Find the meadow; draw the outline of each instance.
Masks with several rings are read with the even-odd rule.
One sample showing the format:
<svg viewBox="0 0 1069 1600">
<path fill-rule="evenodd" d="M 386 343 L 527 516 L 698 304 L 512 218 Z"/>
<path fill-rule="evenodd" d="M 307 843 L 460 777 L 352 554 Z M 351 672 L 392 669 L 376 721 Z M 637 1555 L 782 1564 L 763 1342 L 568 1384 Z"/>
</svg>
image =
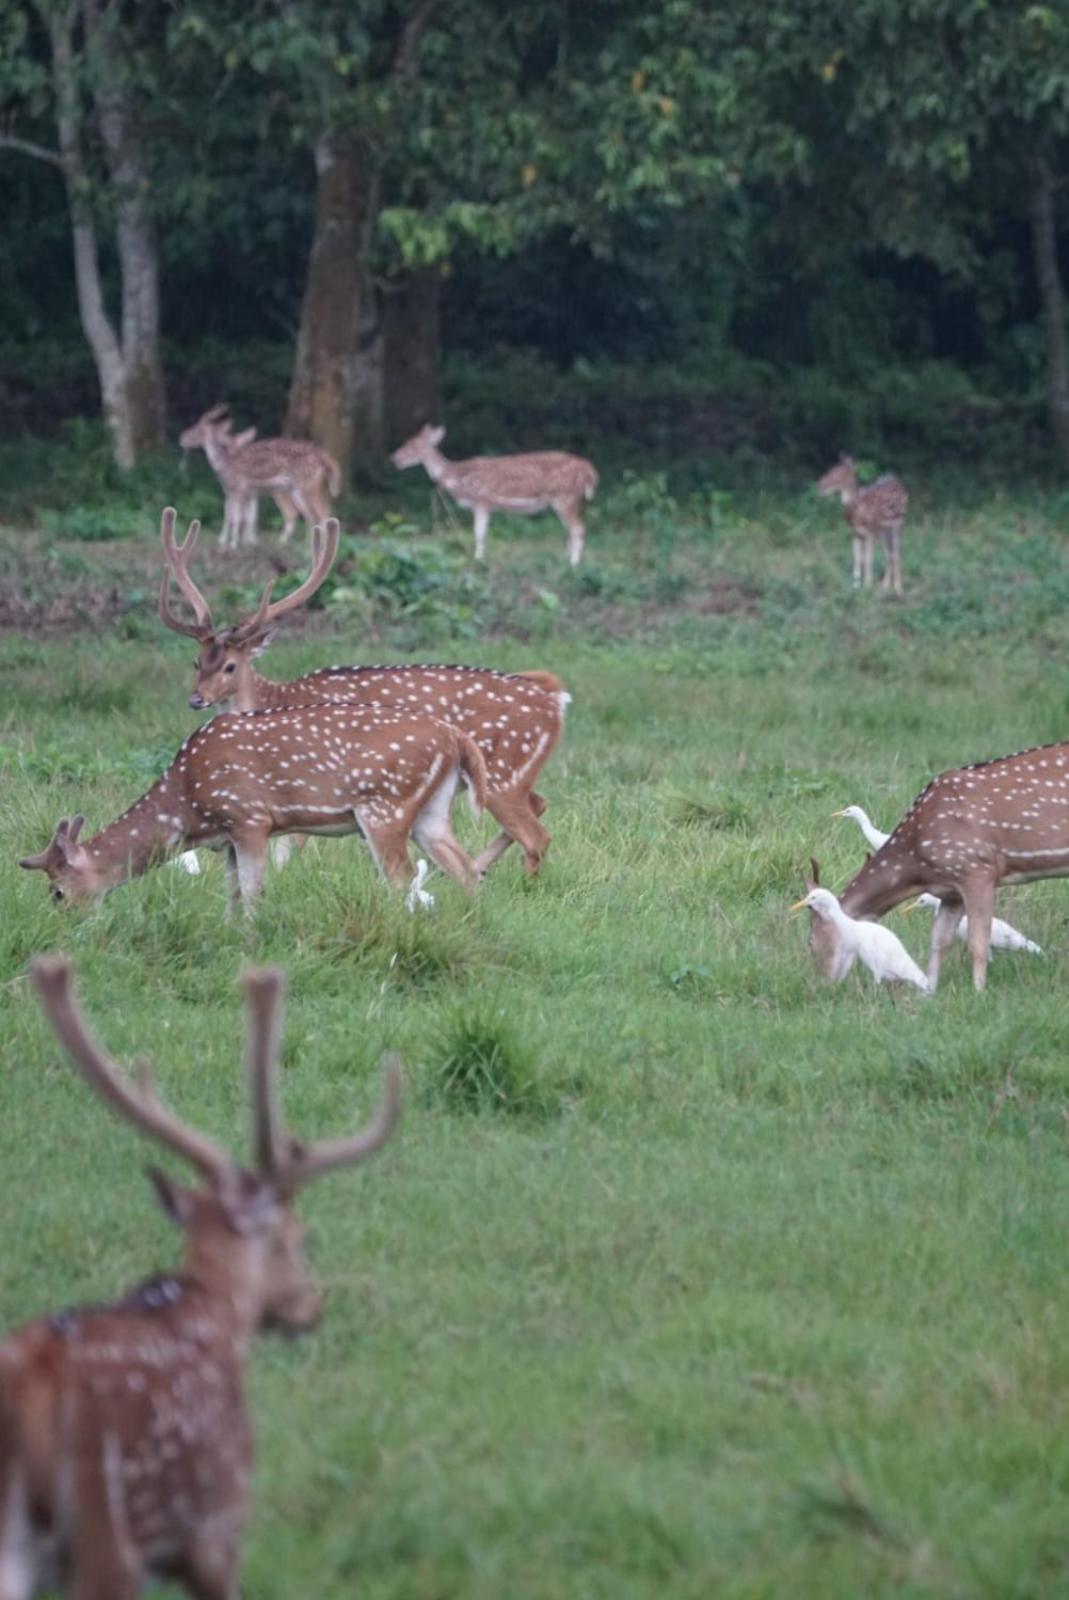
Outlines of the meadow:
<svg viewBox="0 0 1069 1600">
<path fill-rule="evenodd" d="M 140 1171 L 146 1151 L 96 1103 L 60 1057 L 23 976 L 35 951 L 68 950 L 97 1031 L 121 1059 L 151 1053 L 162 1089 L 186 1117 L 236 1144 L 244 1132 L 239 970 L 276 961 L 290 974 L 282 1085 L 289 1119 L 310 1135 L 342 1132 L 367 1114 L 384 1048 L 405 1055 L 409 1085 L 401 1136 L 372 1166 L 312 1190 L 303 1204 L 329 1297 L 322 1331 L 298 1345 L 262 1340 L 253 1364 L 259 1464 L 243 1591 L 249 1600 L 362 1595 L 371 1600 L 626 1600 L 883 1595 L 1035 1597 L 1069 1590 L 1069 1276 L 1068 887 L 1038 884 L 999 896 L 998 911 L 1043 945 L 1043 957 L 996 956 L 980 996 L 957 946 L 935 998 L 876 989 L 863 972 L 829 988 L 808 961 L 805 919 L 788 915 L 811 854 L 837 888 L 863 859 L 861 835 L 831 812 L 857 802 L 888 828 L 936 770 L 1067 736 L 1065 494 L 920 491 L 903 539 L 905 598 L 850 591 L 848 534 L 836 509 L 791 486 L 744 485 L 732 494 L 636 472 L 606 485 L 592 512 L 585 565 L 570 575 L 554 521 L 491 523 L 487 572 L 472 571 L 468 531 L 415 483 L 381 504 L 347 545 L 325 605 L 260 663 L 277 678 L 332 660 L 434 659 L 556 671 L 573 694 L 564 743 L 543 779 L 553 848 L 536 882 L 511 851 L 473 900 L 437 878 L 434 914 L 412 917 L 390 899 L 355 840 L 316 841 L 269 881 L 250 925 L 225 921 L 222 871 L 155 870 L 89 911 L 56 907 L 16 857 L 43 847 L 57 818 L 82 810 L 93 830 L 144 790 L 190 729 L 191 648 L 154 619 L 157 507 L 129 513 L 117 539 L 100 543 L 93 513 L 0 530 L 0 590 L 19 629 L 0 634 L 0 1034 L 3 1044 L 0 1312 L 5 1326 L 80 1299 L 102 1299 L 175 1256 Z M 236 607 L 270 575 L 267 532 L 257 558 L 204 557 L 203 587 Z M 930 923 L 920 912 L 889 921 L 922 961 Z M 463 840 L 492 831 L 456 808 Z"/>
</svg>

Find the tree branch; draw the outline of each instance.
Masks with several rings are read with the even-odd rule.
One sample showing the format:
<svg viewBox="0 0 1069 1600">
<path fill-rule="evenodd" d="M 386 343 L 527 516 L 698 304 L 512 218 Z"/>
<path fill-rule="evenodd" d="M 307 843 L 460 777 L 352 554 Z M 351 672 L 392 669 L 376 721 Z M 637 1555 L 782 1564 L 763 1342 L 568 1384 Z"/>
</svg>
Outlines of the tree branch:
<svg viewBox="0 0 1069 1600">
<path fill-rule="evenodd" d="M 416 77 L 418 53 L 422 38 L 438 0 L 421 0 L 414 12 L 404 25 L 394 64 L 393 75 L 399 81 L 409 83 Z"/>
<path fill-rule="evenodd" d="M 34 158 L 47 162 L 63 171 L 65 165 L 64 158 L 60 151 L 36 144 L 35 142 L 12 135 L 0 134 L 0 148 L 7 148 L 19 151 Z"/>
</svg>

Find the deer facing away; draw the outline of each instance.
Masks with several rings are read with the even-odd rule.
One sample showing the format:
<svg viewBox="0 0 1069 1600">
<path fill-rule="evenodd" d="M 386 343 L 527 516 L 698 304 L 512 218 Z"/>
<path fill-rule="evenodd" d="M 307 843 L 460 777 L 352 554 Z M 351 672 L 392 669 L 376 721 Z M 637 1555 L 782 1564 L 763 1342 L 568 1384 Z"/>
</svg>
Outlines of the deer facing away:
<svg viewBox="0 0 1069 1600">
<path fill-rule="evenodd" d="M 927 975 L 931 991 L 936 988 L 944 954 L 952 942 L 963 915 L 968 915 L 968 944 L 975 988 L 985 987 L 995 893 L 999 886 L 1069 875 L 1069 743 L 1040 747 L 942 773 L 920 794 L 884 844 L 865 863 L 839 897 L 843 911 L 853 918 L 879 918 L 898 904 L 921 893 L 933 894 L 942 902 L 934 917 Z M 836 979 L 835 944 L 823 933 L 811 939 L 811 949 L 826 976 Z"/>
<path fill-rule="evenodd" d="M 485 800 L 485 767 L 478 748 L 468 735 L 448 724 L 422 716 L 387 715 L 337 702 L 260 713 L 220 715 L 193 733 L 151 789 L 116 820 L 83 844 L 79 837 L 84 818 L 62 819 L 45 851 L 22 859 L 19 866 L 46 872 L 54 898 L 90 899 L 158 864 L 179 848 L 225 847 L 232 904 L 251 902 L 260 889 L 269 839 L 279 833 L 363 834 L 384 877 L 395 889 L 410 890 L 414 874 L 407 849 L 410 834 L 445 872 L 471 890 L 480 876 L 452 833 L 449 811 L 461 776 L 478 810 Z"/>
<path fill-rule="evenodd" d="M 880 586 L 901 594 L 900 537 L 909 502 L 908 492 L 897 477 L 888 473 L 866 487 L 859 486 L 855 461 L 850 456 L 842 456 L 839 462 L 818 480 L 817 492 L 824 497 L 838 495 L 853 537 L 853 586 L 859 587 L 863 579 L 865 586 L 871 586 L 873 579 L 873 552 L 876 539 L 882 539 L 885 552 L 885 571 Z"/>
<path fill-rule="evenodd" d="M 282 543 L 291 537 L 299 513 L 310 527 L 330 514 L 330 498 L 340 491 L 341 477 L 338 464 L 328 452 L 310 441 L 282 438 L 255 440 L 253 429 L 235 437 L 231 432 L 224 405 L 212 408 L 179 436 L 182 449 L 203 448 L 222 485 L 225 498 L 224 521 L 220 542 L 223 548 L 236 548 L 239 542 L 255 544 L 258 495 L 268 493 L 275 499 L 284 517 Z"/>
<path fill-rule="evenodd" d="M 169 628 L 194 638 L 199 646 L 191 705 L 198 709 L 221 704 L 243 711 L 340 701 L 392 714 L 419 714 L 443 718 L 475 740 L 485 760 L 487 777 L 486 808 L 503 830 L 474 861 L 481 875 L 502 856 L 514 839 L 523 850 L 527 872 L 537 872 L 550 840 L 539 819 L 547 804 L 533 787 L 560 738 L 569 697 L 561 681 L 548 672 L 509 674 L 457 665 L 334 666 L 279 684 L 257 674 L 254 662 L 270 642 L 281 619 L 304 602 L 324 582 L 337 550 L 338 524 L 333 518 L 313 535 L 314 560 L 311 574 L 295 592 L 272 604 L 269 585 L 258 609 L 231 627 L 215 628 L 207 602 L 188 571 L 188 561 L 196 545 L 199 525 L 194 521 L 181 545 L 175 539 L 175 511 L 167 507 L 161 526 L 165 562 L 160 595 L 160 617 Z M 194 622 L 182 621 L 170 608 L 169 585 L 172 574 L 193 611 Z"/>
<path fill-rule="evenodd" d="M 568 532 L 568 560 L 574 568 L 581 560 L 585 537 L 584 502 L 592 498 L 598 483 L 598 473 L 590 462 L 573 454 L 556 451 L 473 458 L 450 462 L 438 448 L 445 435 L 445 428 L 427 425 L 392 453 L 391 462 L 400 470 L 422 464 L 433 481 L 459 505 L 474 512 L 475 559 L 484 559 L 487 529 L 491 513 L 496 510 L 529 516 L 551 508 Z"/>
<path fill-rule="evenodd" d="M 188 1189 L 156 1169 L 149 1174 L 164 1210 L 185 1233 L 184 1261 L 179 1271 L 150 1278 L 111 1304 L 80 1307 L 32 1322 L 0 1344 L 0 1594 L 4 1600 L 30 1600 L 56 1588 L 71 1600 L 135 1600 L 151 1576 L 175 1578 L 195 1600 L 236 1600 L 241 1536 L 247 1513 L 253 1450 L 244 1383 L 252 1338 L 261 1329 L 296 1335 L 314 1329 L 321 1316 L 321 1292 L 305 1259 L 303 1230 L 292 1206 L 299 1189 L 318 1177 L 368 1159 L 388 1141 L 400 1112 L 401 1065 L 387 1062 L 382 1103 L 370 1124 L 357 1135 L 304 1147 L 281 1126 L 277 1085 L 283 982 L 277 970 L 249 971 L 244 979 L 249 1016 L 247 1062 L 253 1130 L 253 1162 L 244 1169 L 208 1137 L 181 1122 L 156 1094 L 146 1066 L 134 1083 L 91 1037 L 73 994 L 71 964 L 63 957 L 40 957 L 30 969 L 43 1009 L 80 1074 L 121 1118 L 195 1169 L 199 1184 Z"/>
</svg>

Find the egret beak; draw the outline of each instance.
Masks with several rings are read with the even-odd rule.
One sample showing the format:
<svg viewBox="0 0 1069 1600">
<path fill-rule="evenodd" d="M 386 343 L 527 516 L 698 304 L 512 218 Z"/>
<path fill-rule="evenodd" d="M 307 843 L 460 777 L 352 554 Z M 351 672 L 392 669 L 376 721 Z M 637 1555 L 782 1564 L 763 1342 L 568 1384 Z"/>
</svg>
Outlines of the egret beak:
<svg viewBox="0 0 1069 1600">
<path fill-rule="evenodd" d="M 896 908 L 904 914 L 908 914 L 917 909 L 918 901 L 915 899 Z"/>
<path fill-rule="evenodd" d="M 808 898 L 804 898 L 790 906 L 789 911 L 792 914 L 799 911 L 807 906 L 808 902 Z"/>
<path fill-rule="evenodd" d="M 834 818 L 843 818 L 846 814 L 845 809 L 841 809 L 834 812 L 830 815 Z"/>
</svg>

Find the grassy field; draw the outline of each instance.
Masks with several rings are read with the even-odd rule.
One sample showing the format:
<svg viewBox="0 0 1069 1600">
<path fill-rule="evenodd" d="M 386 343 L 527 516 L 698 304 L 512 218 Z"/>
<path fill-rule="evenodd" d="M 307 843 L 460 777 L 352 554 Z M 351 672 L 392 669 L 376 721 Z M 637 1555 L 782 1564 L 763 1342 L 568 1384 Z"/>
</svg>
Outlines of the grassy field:
<svg viewBox="0 0 1069 1600">
<path fill-rule="evenodd" d="M 279 678 L 323 661 L 418 656 L 558 671 L 574 694 L 565 741 L 544 782 L 554 843 L 542 878 L 528 884 L 513 851 L 472 901 L 442 882 L 434 915 L 413 919 L 389 901 L 355 840 L 319 841 L 269 881 L 251 927 L 224 924 L 222 870 L 152 872 L 88 913 L 57 908 L 15 858 L 43 847 L 58 816 L 82 809 L 95 829 L 141 792 L 190 728 L 191 649 L 152 620 L 153 528 L 111 545 L 4 529 L 0 565 L 27 629 L 0 635 L 0 1036 L 3 1040 L 1 1313 L 7 1326 L 54 1306 L 105 1296 L 174 1255 L 139 1170 L 145 1151 L 96 1104 L 60 1058 L 22 976 L 34 951 L 69 950 L 90 1015 L 115 1053 L 153 1053 L 162 1086 L 185 1115 L 237 1143 L 244 1134 L 238 970 L 253 959 L 289 969 L 283 1088 L 293 1123 L 310 1134 L 341 1131 L 366 1115 L 384 1047 L 404 1052 L 411 1082 L 401 1137 L 374 1166 L 311 1190 L 304 1205 L 330 1296 L 322 1332 L 300 1345 L 260 1344 L 253 1373 L 260 1461 L 244 1591 L 248 1599 L 571 1600 L 863 1595 L 1031 1597 L 1069 1593 L 1069 1272 L 1069 1090 L 1065 884 L 1036 885 L 1001 897 L 999 910 L 1045 947 L 1042 958 L 998 956 L 978 997 L 959 946 L 934 1000 L 874 989 L 864 973 L 830 989 L 808 963 L 803 920 L 787 916 L 811 853 L 838 887 L 862 860 L 861 836 L 831 812 L 856 801 L 888 828 L 935 770 L 1066 735 L 1064 496 L 945 503 L 922 494 L 905 538 L 905 600 L 850 593 L 848 537 L 833 509 L 785 492 L 711 496 L 638 476 L 605 493 L 592 516 L 589 566 L 569 576 L 554 523 L 491 526 L 489 573 L 471 577 L 465 529 L 413 540 L 405 518 L 426 522 L 426 496 L 414 490 L 348 550 L 348 574 L 308 632 L 276 644 L 262 665 Z M 229 571 L 209 552 L 204 584 L 237 602 L 270 572 L 265 554 Z M 921 913 L 891 922 L 922 960 L 929 924 Z M 464 817 L 466 839 L 492 831 Z"/>
</svg>

